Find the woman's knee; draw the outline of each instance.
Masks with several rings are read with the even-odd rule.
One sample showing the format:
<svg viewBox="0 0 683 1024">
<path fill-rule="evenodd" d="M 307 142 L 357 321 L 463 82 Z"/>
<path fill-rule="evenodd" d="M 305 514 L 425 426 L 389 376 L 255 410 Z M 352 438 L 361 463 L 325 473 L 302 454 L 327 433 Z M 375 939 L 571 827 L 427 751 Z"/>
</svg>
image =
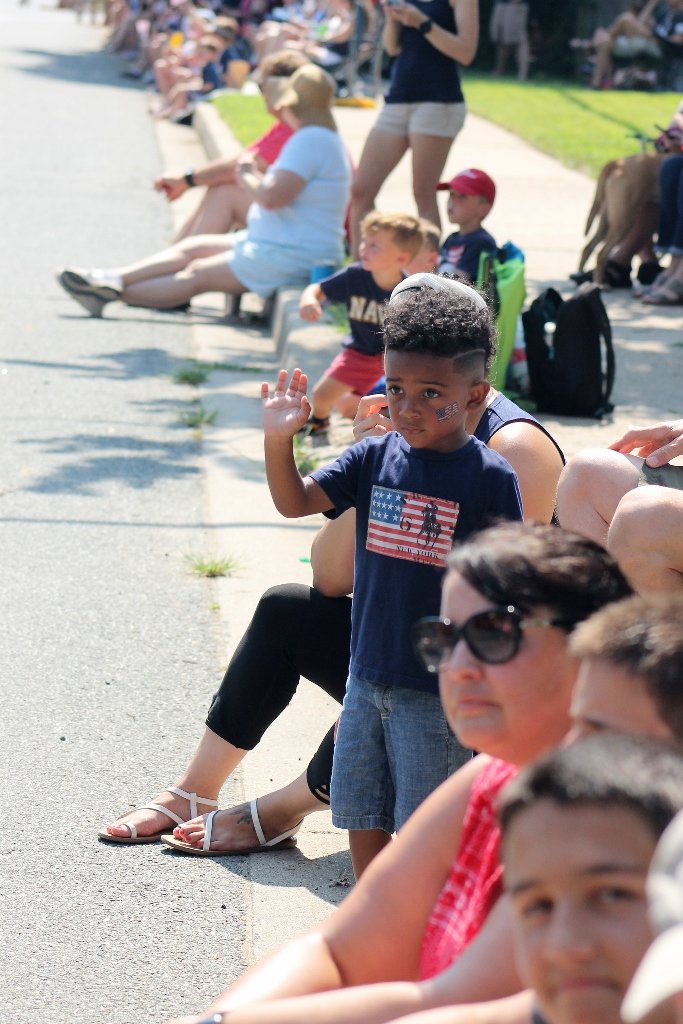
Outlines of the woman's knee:
<svg viewBox="0 0 683 1024">
<path fill-rule="evenodd" d="M 578 504 L 595 505 L 596 497 L 609 491 L 614 494 L 613 505 L 615 510 L 620 499 L 626 491 L 637 484 L 637 469 L 621 454 L 610 450 L 597 448 L 585 450 L 573 456 L 561 472 L 557 488 L 558 514 L 562 523 L 562 511 Z"/>
<path fill-rule="evenodd" d="M 619 504 L 608 533 L 607 546 L 636 590 L 645 592 L 663 588 L 668 576 L 679 576 L 683 570 L 683 543 L 681 529 L 683 522 L 683 494 L 679 491 L 654 485 L 640 487 L 626 494 Z"/>
</svg>

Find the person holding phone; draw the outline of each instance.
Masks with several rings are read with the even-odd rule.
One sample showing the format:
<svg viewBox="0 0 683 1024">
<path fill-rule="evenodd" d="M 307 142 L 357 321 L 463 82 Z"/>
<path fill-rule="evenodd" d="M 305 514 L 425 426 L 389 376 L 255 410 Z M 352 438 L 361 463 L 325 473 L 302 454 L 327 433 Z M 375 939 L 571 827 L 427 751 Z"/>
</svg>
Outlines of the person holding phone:
<svg viewBox="0 0 683 1024">
<path fill-rule="evenodd" d="M 449 151 L 465 120 L 466 107 L 459 76 L 459 65 L 468 66 L 476 54 L 479 32 L 478 3 L 474 0 L 418 0 L 417 4 L 398 0 L 381 0 L 386 18 L 383 37 L 384 50 L 394 59 L 389 89 L 384 106 L 365 143 L 352 190 L 351 217 L 351 241 L 355 253 L 360 241 L 359 225 L 364 216 L 371 210 L 382 184 L 407 151 L 411 151 L 414 196 L 418 215 L 440 226 L 436 192 Z"/>
</svg>

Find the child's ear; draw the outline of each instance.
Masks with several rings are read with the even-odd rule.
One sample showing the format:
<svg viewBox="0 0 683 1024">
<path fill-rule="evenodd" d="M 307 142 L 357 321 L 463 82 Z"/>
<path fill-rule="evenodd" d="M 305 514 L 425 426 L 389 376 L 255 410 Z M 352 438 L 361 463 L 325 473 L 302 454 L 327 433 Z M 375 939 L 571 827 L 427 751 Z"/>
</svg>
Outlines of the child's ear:
<svg viewBox="0 0 683 1024">
<path fill-rule="evenodd" d="M 471 385 L 466 409 L 474 409 L 480 407 L 486 400 L 491 388 L 491 384 L 486 380 L 481 380 Z"/>
</svg>

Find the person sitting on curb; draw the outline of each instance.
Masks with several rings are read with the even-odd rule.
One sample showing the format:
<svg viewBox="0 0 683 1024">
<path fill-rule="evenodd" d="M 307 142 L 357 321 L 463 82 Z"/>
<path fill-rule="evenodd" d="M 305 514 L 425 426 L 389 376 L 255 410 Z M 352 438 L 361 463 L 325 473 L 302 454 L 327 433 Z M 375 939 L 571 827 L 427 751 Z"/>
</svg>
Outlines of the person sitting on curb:
<svg viewBox="0 0 683 1024">
<path fill-rule="evenodd" d="M 589 449 L 574 455 L 562 472 L 557 490 L 557 516 L 562 526 L 588 536 L 609 549 L 617 559 L 634 587 L 640 592 L 683 589 L 683 466 L 667 464 L 673 459 L 683 455 L 683 420 L 674 420 L 629 430 L 607 449 Z"/>
<path fill-rule="evenodd" d="M 252 157 L 244 156 L 238 166 L 239 181 L 251 197 L 246 230 L 225 235 L 196 236 L 134 264 L 114 270 L 62 270 L 57 279 L 67 293 L 94 317 L 101 317 L 106 304 L 119 300 L 129 305 L 163 309 L 177 309 L 198 294 L 215 291 L 238 295 L 250 290 L 266 298 L 283 285 L 306 285 L 315 266 L 340 263 L 343 251 L 344 218 L 350 192 L 351 167 L 331 110 L 335 94 L 335 80 L 314 64 L 304 64 L 288 80 L 273 78 L 264 83 L 272 107 L 295 132 L 265 175 L 258 170 Z"/>
<path fill-rule="evenodd" d="M 293 134 L 291 127 L 278 118 L 270 128 L 238 156 L 216 160 L 191 169 L 180 175 L 161 174 L 154 182 L 154 188 L 172 202 L 194 187 L 205 187 L 205 191 L 197 208 L 176 232 L 171 241 L 177 242 L 191 235 L 222 234 L 244 227 L 252 196 L 241 185 L 238 170 L 242 156 L 251 156 L 258 171 L 263 174 L 277 158 L 283 146 Z M 303 54 L 289 50 L 281 50 L 264 59 L 259 66 L 257 73 L 263 99 L 269 114 L 276 116 L 268 102 L 268 96 L 262 85 L 270 78 L 288 78 L 307 61 Z"/>
<path fill-rule="evenodd" d="M 304 430 L 308 434 L 318 434 L 328 430 L 330 413 L 334 407 L 341 415 L 351 419 L 355 417 L 360 399 L 383 374 L 384 339 L 382 330 L 385 308 L 393 290 L 406 275 L 403 269 L 410 260 L 416 257 L 423 244 L 422 228 L 418 218 L 409 214 L 385 214 L 374 211 L 365 217 L 361 225 L 361 241 L 358 261 L 347 266 L 333 275 L 310 285 L 303 291 L 299 305 L 299 316 L 306 321 L 315 322 L 322 316 L 322 301 L 345 303 L 351 333 L 342 342 L 342 349 L 314 387 L 312 395 L 312 411 Z"/>
<path fill-rule="evenodd" d="M 469 281 L 476 281 L 480 256 L 482 252 L 496 253 L 497 247 L 492 235 L 482 227 L 482 222 L 491 210 L 496 194 L 495 184 L 486 172 L 472 167 L 460 172 L 448 182 L 441 182 L 436 189 L 449 192 L 447 214 L 449 222 L 458 225 L 458 230 L 447 237 L 442 247 L 438 269 L 440 273 L 453 273 Z"/>
</svg>

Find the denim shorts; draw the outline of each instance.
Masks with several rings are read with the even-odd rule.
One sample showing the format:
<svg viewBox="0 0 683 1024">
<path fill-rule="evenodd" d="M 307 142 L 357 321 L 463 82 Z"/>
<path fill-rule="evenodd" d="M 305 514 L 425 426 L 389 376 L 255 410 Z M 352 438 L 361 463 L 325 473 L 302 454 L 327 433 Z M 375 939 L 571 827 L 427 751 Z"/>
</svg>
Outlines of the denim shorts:
<svg viewBox="0 0 683 1024">
<path fill-rule="evenodd" d="M 332 820 L 336 827 L 355 830 L 380 829 L 390 834 L 398 830 L 423 800 L 459 767 L 471 758 L 471 752 L 460 745 L 450 729 L 443 713 L 438 695 L 397 687 L 369 684 L 351 676 L 348 682 L 335 744 L 331 791 Z"/>
</svg>

